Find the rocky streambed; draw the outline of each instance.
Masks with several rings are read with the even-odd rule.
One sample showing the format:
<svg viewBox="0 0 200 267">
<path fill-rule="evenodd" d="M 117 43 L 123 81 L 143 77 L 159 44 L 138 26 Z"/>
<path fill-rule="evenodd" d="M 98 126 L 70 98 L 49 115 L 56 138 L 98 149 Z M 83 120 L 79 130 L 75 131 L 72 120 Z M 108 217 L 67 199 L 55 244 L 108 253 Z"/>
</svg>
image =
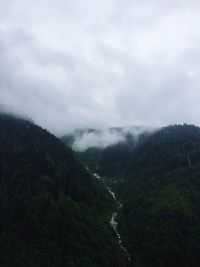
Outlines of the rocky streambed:
<svg viewBox="0 0 200 267">
<path fill-rule="evenodd" d="M 117 208 L 115 212 L 112 215 L 110 222 L 110 224 L 115 234 L 117 239 L 118 239 L 118 243 L 120 247 L 123 252 L 127 263 L 126 266 L 129 266 L 129 263 L 131 263 L 131 258 L 129 253 L 118 231 L 117 226 L 118 225 L 117 218 L 119 212 L 123 207 L 122 203 L 121 202 L 117 200 L 115 193 L 112 191 L 110 187 L 107 187 L 107 189 L 108 191 L 116 202 L 117 204 Z M 95 178 L 99 180 L 102 180 L 102 177 L 96 173 L 94 173 Z"/>
<path fill-rule="evenodd" d="M 108 187 L 107 188 L 107 189 L 114 199 L 118 205 L 117 210 L 118 211 L 115 211 L 112 215 L 110 222 L 110 224 L 118 240 L 118 243 L 123 252 L 124 252 L 125 256 L 130 264 L 131 261 L 131 258 L 129 253 L 122 240 L 117 228 L 118 223 L 117 221 L 117 217 L 118 213 L 123 206 L 122 203 L 121 203 L 117 200 L 114 192 Z"/>
</svg>

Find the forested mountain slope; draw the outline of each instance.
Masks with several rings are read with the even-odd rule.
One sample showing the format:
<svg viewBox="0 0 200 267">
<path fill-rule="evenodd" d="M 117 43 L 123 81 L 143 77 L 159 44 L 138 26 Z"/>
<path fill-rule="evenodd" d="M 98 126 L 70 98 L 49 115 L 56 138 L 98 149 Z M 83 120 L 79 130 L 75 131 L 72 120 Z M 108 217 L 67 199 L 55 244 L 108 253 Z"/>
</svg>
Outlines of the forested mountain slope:
<svg viewBox="0 0 200 267">
<path fill-rule="evenodd" d="M 189 124 L 165 127 L 152 133 L 145 133 L 140 135 L 137 140 L 133 139 L 130 134 L 124 141 L 108 147 L 100 151 L 93 148 L 80 153 L 81 160 L 89 164 L 94 160 L 93 166 L 102 174 L 116 191 L 123 205 L 119 219 L 120 223 L 119 227 L 122 237 L 125 241 L 133 259 L 136 267 L 200 267 L 200 128 Z M 96 157 L 91 157 L 93 152 Z"/>
<path fill-rule="evenodd" d="M 109 226 L 110 211 L 114 206 L 112 198 L 105 190 L 86 170 L 74 157 L 70 149 L 66 149 L 60 141 L 45 130 L 27 121 L 8 115 L 0 114 L 0 249 L 0 266 L 5 267 L 65 267 L 69 266 L 84 267 L 122 266 L 119 249 Z"/>
<path fill-rule="evenodd" d="M 147 132 L 139 135 L 136 140 L 132 135 L 127 135 L 124 141 L 109 146 L 103 149 L 90 148 L 78 154 L 80 159 L 91 167 L 96 169 L 116 191 L 118 196 L 123 204 L 119 218 L 119 230 L 122 236 L 125 241 L 136 267 L 200 267 L 200 128 L 192 125 L 188 125 L 184 124 L 165 127 L 154 132 Z"/>
<path fill-rule="evenodd" d="M 130 252 L 135 260 L 136 266 L 151 267 L 200 267 L 200 128 L 189 125 L 178 125 L 174 126 L 166 127 L 150 136 L 134 149 L 129 159 L 126 163 L 122 181 L 118 186 L 118 193 L 124 205 L 120 218 L 120 230 L 127 243 Z"/>
</svg>

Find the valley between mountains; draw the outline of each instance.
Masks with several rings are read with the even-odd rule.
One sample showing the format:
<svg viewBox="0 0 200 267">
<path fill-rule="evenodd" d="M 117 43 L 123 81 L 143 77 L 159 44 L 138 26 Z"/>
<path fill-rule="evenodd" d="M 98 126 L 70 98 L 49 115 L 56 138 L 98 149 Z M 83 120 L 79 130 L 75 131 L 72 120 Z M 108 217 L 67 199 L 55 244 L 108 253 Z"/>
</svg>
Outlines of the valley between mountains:
<svg viewBox="0 0 200 267">
<path fill-rule="evenodd" d="M 117 206 L 116 210 L 112 215 L 110 222 L 110 224 L 115 234 L 117 239 L 118 239 L 118 243 L 120 247 L 123 252 L 124 256 L 124 266 L 131 266 L 132 263 L 130 262 L 134 262 L 131 259 L 130 255 L 127 249 L 123 243 L 122 239 L 118 231 L 117 227 L 118 223 L 117 220 L 118 214 L 123 206 L 116 198 L 115 193 L 112 191 L 111 191 L 110 187 L 107 187 L 108 192 L 109 192 L 117 204 Z M 99 180 L 103 180 L 104 179 L 97 174 L 95 172 L 93 175 Z"/>
<path fill-rule="evenodd" d="M 200 266 L 199 250 L 200 238 L 200 215 L 199 211 L 200 207 L 200 128 L 193 125 L 175 125 L 153 130 L 145 128 L 141 130 L 140 127 L 126 129 L 120 128 L 110 128 L 111 135 L 115 132 L 123 134 L 123 139 L 117 143 L 108 145 L 107 147 L 95 146 L 76 152 L 77 158 L 95 172 L 104 177 L 105 182 L 115 193 L 117 197 L 124 206 L 117 215 L 118 226 L 118 230 L 132 259 L 134 259 L 134 266 L 153 267 L 191 267 Z M 71 147 L 73 147 L 73 142 L 77 144 L 76 139 L 82 144 L 81 139 L 81 134 L 86 141 L 85 134 L 90 135 L 95 131 L 90 129 L 71 135 Z M 66 143 L 68 142 L 68 135 L 61 139 Z"/>
<path fill-rule="evenodd" d="M 145 128 L 141 129 L 137 127 L 137 131 L 130 129 L 116 128 L 108 129 L 112 135 L 118 136 L 113 143 L 107 143 L 97 142 L 98 145 L 84 146 L 80 135 L 102 135 L 101 130 L 80 130 L 77 143 L 77 132 L 65 136 L 60 139 L 31 122 L 11 115 L 1 113 L 0 118 L 0 257 L 0 266 L 5 267 L 177 267 L 200 267 L 200 128 L 193 125 L 175 125 L 153 130 Z M 83 145 L 81 149 L 74 151 L 74 143 Z"/>
</svg>

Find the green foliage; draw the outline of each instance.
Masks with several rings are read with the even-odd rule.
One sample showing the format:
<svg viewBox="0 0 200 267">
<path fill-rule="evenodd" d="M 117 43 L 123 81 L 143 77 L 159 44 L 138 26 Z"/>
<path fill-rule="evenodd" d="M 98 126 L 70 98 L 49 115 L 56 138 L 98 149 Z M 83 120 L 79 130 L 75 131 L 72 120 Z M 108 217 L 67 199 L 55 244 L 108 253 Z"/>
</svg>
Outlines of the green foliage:
<svg viewBox="0 0 200 267">
<path fill-rule="evenodd" d="M 93 147 L 91 147 L 82 152 L 78 152 L 76 153 L 79 160 L 92 171 L 95 172 L 99 172 L 99 163 L 101 159 L 103 150 L 99 148 Z"/>
<path fill-rule="evenodd" d="M 95 166 L 96 170 L 107 178 L 107 183 L 116 189 L 117 194 L 124 206 L 119 217 L 120 222 L 119 226 L 121 234 L 127 245 L 136 267 L 200 267 L 200 153 L 200 128 L 192 125 L 183 124 L 166 127 L 151 134 L 146 133 L 142 135 L 136 140 L 128 135 L 125 141 L 108 147 L 96 153 L 92 149 L 84 152 L 79 155 L 81 161 L 88 165 L 92 162 L 91 166 Z"/>
<path fill-rule="evenodd" d="M 114 204 L 111 197 L 101 184 L 96 181 L 83 166 L 76 160 L 72 151 L 64 146 L 60 141 L 51 134 L 30 122 L 4 114 L 0 114 L 0 230 L 0 267 L 65 267 L 69 266 L 84 267 L 112 267 L 113 256 L 119 264 L 115 267 L 122 267 L 120 251 L 109 225 L 109 221 Z"/>
<path fill-rule="evenodd" d="M 118 184 L 118 192 L 124 204 L 120 217 L 120 230 L 124 238 L 133 257 L 138 264 L 145 267 L 179 267 L 200 267 L 200 215 L 199 211 L 200 201 L 200 128 L 194 126 L 182 125 L 184 126 L 177 125 L 164 128 L 145 139 L 133 150 L 130 158 L 126 164 L 124 174 L 124 178 L 122 182 Z"/>
</svg>

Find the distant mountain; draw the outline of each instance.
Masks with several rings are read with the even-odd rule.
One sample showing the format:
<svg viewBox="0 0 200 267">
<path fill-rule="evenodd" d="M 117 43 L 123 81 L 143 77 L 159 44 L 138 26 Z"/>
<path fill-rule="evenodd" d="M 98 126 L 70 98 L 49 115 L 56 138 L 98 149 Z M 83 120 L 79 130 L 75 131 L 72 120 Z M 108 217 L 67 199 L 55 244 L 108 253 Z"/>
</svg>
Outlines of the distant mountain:
<svg viewBox="0 0 200 267">
<path fill-rule="evenodd" d="M 143 126 L 132 126 L 130 127 L 117 127 L 109 128 L 101 130 L 97 129 L 88 129 L 90 128 L 76 130 L 73 132 L 62 137 L 61 136 L 61 141 L 73 148 L 74 150 L 83 152 L 87 150 L 89 148 L 96 148 L 103 149 L 111 145 L 113 145 L 126 140 L 127 136 L 131 136 L 135 139 L 137 139 L 139 135 L 143 134 L 142 133 L 152 132 L 156 129 L 152 128 Z"/>
<path fill-rule="evenodd" d="M 114 170 L 115 165 L 115 172 L 112 173 L 112 176 L 119 173 L 121 170 L 121 164 L 122 154 L 125 156 L 124 161 L 132 148 L 146 136 L 147 136 L 156 130 L 155 128 L 146 127 L 142 126 L 133 126 L 131 127 L 118 127 L 110 128 L 102 130 L 92 129 L 88 129 L 76 130 L 72 133 L 61 137 L 61 141 L 76 151 L 79 159 L 82 162 L 92 170 L 100 173 L 106 176 L 110 169 Z"/>
<path fill-rule="evenodd" d="M 120 250 L 109 225 L 111 213 L 115 205 L 109 193 L 88 172 L 75 158 L 73 152 L 51 134 L 30 122 L 8 115 L 0 114 L 0 238 L 0 267 L 65 267 L 69 266 L 84 267 L 109 267 L 114 266 L 123 267 Z"/>
</svg>

